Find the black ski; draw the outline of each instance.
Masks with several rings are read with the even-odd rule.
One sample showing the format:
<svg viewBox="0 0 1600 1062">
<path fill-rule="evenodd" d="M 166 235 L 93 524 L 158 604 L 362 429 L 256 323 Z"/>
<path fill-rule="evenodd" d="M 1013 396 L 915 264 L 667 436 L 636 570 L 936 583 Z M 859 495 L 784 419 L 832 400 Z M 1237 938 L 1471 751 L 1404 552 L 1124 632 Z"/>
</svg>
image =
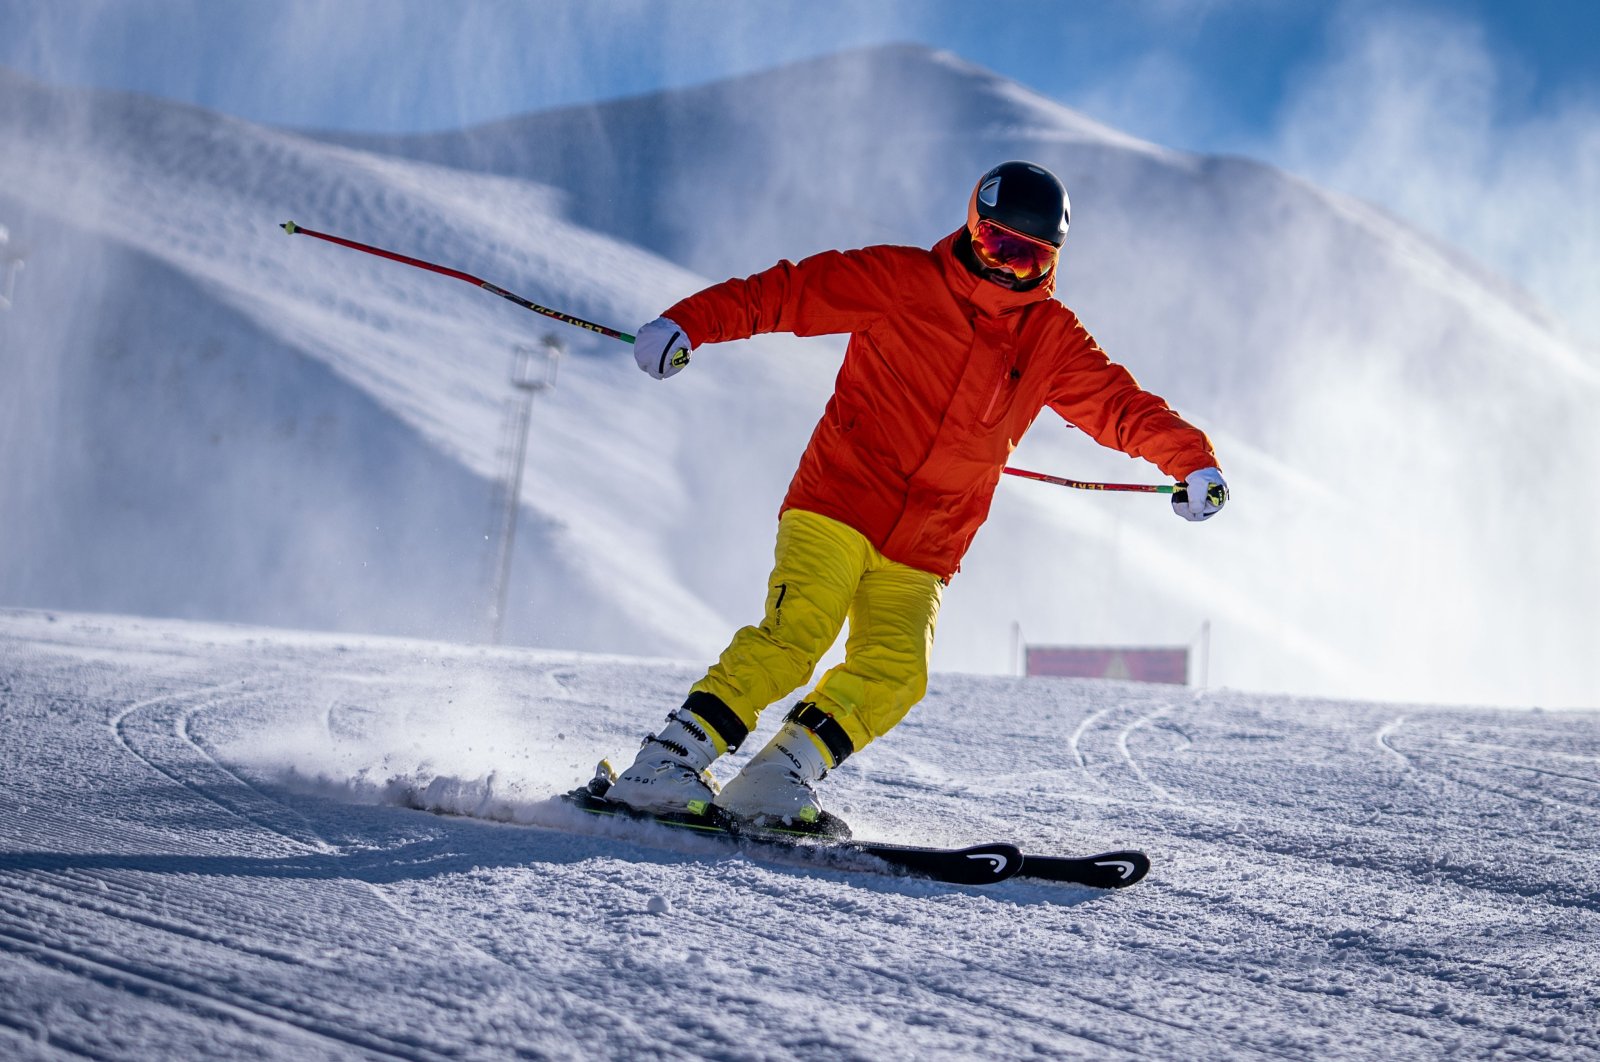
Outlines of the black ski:
<svg viewBox="0 0 1600 1062">
<path fill-rule="evenodd" d="M 890 844 L 843 839 L 841 824 L 832 831 L 778 829 L 745 825 L 715 810 L 705 815 L 643 813 L 593 794 L 589 788 L 580 788 L 565 795 L 564 799 L 582 811 L 593 815 L 643 821 L 725 840 L 747 851 L 767 850 L 777 854 L 835 862 L 839 856 L 864 855 L 878 861 L 889 870 L 953 884 L 984 885 L 1000 882 L 1019 873 L 1025 862 L 1018 847 L 1005 843 L 984 844 L 958 849 Z M 851 861 L 852 869 L 879 869 L 869 864 Z"/>
<path fill-rule="evenodd" d="M 857 853 L 874 857 L 893 870 L 958 885 L 990 885 L 1012 877 L 1064 882 L 1099 889 L 1124 889 L 1139 882 L 1150 872 L 1150 858 L 1142 852 L 1118 851 L 1085 856 L 1025 855 L 1015 845 L 1002 842 L 959 848 L 941 848 L 850 840 L 850 827 L 824 811 L 822 824 L 804 829 L 751 827 L 714 809 L 706 815 L 688 813 L 653 815 L 604 798 L 605 782 L 597 781 L 566 794 L 567 802 L 590 814 L 649 822 L 723 839 L 748 848 L 772 847 L 793 854 L 826 858 L 830 855 Z"/>
</svg>

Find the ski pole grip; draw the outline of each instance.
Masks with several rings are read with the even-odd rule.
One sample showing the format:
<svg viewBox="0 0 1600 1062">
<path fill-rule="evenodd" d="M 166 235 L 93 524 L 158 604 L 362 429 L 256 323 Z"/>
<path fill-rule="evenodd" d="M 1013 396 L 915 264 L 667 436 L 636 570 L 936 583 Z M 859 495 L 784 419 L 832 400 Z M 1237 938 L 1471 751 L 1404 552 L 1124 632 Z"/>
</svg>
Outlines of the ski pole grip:
<svg viewBox="0 0 1600 1062">
<path fill-rule="evenodd" d="M 1213 483 L 1207 487 L 1207 499 L 1214 505 L 1220 509 L 1227 500 L 1227 492 L 1225 487 L 1220 484 Z"/>
<path fill-rule="evenodd" d="M 1211 504 L 1220 509 L 1227 499 L 1225 489 L 1222 485 L 1213 483 L 1208 486 L 1206 495 L 1207 499 Z M 1174 501 L 1178 503 L 1188 503 L 1188 493 L 1186 484 L 1181 483 L 1174 486 L 1171 493 Z"/>
</svg>

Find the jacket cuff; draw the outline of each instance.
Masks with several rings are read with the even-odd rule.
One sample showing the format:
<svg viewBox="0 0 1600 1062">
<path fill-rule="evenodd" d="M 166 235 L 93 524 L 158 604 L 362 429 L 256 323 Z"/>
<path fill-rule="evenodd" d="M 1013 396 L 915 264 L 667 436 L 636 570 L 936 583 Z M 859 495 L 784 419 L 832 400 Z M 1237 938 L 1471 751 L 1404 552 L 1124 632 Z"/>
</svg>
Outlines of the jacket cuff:
<svg viewBox="0 0 1600 1062">
<path fill-rule="evenodd" d="M 1162 469 L 1165 474 L 1170 475 L 1177 481 L 1185 481 L 1190 474 L 1203 468 L 1214 467 L 1220 468 L 1215 455 L 1202 451 L 1191 451 L 1181 455 L 1170 465 Z"/>
<path fill-rule="evenodd" d="M 693 306 L 694 296 L 682 300 L 660 314 L 675 323 L 684 333 L 692 348 L 697 348 L 707 341 L 710 331 L 701 320 L 702 315 Z"/>
</svg>

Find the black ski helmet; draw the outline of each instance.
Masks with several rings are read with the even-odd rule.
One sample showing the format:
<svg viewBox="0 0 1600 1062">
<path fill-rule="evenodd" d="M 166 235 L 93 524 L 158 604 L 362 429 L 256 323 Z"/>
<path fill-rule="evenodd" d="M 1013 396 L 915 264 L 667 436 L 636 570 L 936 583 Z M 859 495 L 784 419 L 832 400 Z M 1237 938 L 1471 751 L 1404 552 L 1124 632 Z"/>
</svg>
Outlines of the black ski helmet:
<svg viewBox="0 0 1600 1062">
<path fill-rule="evenodd" d="M 1064 184 L 1048 170 L 1025 161 L 1008 161 L 989 170 L 977 182 L 969 202 L 968 229 L 973 231 L 981 219 L 989 219 L 1018 233 L 1061 246 L 1068 231 L 1070 204 Z"/>
</svg>

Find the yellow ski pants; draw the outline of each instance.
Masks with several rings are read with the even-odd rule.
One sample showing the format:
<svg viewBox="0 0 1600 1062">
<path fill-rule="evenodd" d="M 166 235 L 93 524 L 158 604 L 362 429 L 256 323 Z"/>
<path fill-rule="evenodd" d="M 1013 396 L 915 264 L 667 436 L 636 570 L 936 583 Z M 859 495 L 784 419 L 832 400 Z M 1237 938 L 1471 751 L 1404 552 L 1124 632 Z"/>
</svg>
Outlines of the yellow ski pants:
<svg viewBox="0 0 1600 1062">
<path fill-rule="evenodd" d="M 841 725 L 857 751 L 892 728 L 926 692 L 928 665 L 943 588 L 941 577 L 885 558 L 863 535 L 846 525 L 811 512 L 790 509 L 780 519 L 764 615 L 759 625 L 740 629 L 718 661 L 692 689 L 716 695 L 754 731 L 759 713 L 810 679 L 820 658 L 830 649 L 848 617 L 850 625 L 844 661 L 827 672 L 806 697 Z"/>
</svg>

